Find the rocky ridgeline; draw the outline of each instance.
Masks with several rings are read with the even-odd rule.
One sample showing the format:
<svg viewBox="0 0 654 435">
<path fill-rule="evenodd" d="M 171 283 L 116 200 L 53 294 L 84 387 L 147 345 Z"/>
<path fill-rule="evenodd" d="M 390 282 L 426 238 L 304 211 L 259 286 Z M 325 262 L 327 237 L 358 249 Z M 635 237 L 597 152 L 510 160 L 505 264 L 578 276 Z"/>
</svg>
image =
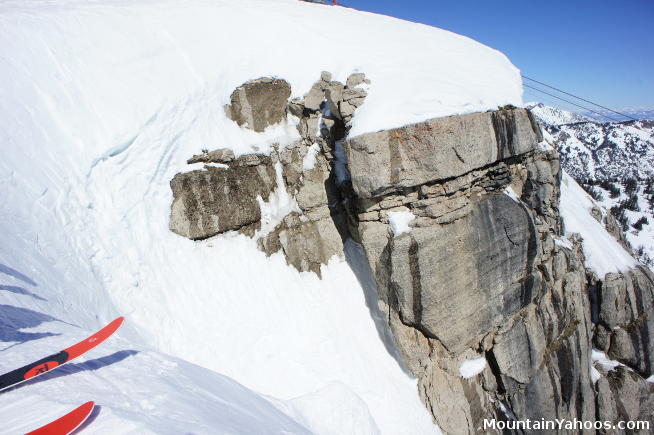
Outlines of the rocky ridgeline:
<svg viewBox="0 0 654 435">
<path fill-rule="evenodd" d="M 561 171 L 558 153 L 540 146 L 541 131 L 528 110 L 506 107 L 496 111 L 435 119 L 400 128 L 347 138 L 350 122 L 366 96 L 364 74 L 354 74 L 342 85 L 325 72 L 302 99 L 288 100 L 292 90 L 284 80 L 267 78 L 250 81 L 235 90 L 225 113 L 240 125 L 257 131 L 286 120 L 289 113 L 297 118 L 301 139 L 266 155 L 254 154 L 237 157 L 226 148 L 191 157 L 189 164 L 206 163 L 204 169 L 177 174 L 171 182 L 174 197 L 170 222 L 171 230 L 190 239 L 201 239 L 237 230 L 255 238 L 266 253 L 283 252 L 289 264 L 301 271 L 316 272 L 334 255 L 343 256 L 343 241 L 349 236 L 363 246 L 378 290 L 379 308 L 385 315 L 407 369 L 418 378 L 419 395 L 445 433 L 476 433 L 484 418 L 511 419 L 652 420 L 654 387 L 643 379 L 652 374 L 654 279 L 645 268 L 598 278 L 585 269 L 580 239 L 562 240 L 563 226 L 558 212 Z M 296 201 L 281 222 L 270 222 L 265 206 L 283 191 Z M 593 346 L 625 365 L 611 370 L 590 360 Z M 410 231 L 394 232 L 392 222 L 395 212 L 411 213 Z M 480 372 L 463 378 L 460 367 L 471 360 L 482 361 Z M 590 371 L 596 370 L 602 375 L 595 383 Z"/>
</svg>

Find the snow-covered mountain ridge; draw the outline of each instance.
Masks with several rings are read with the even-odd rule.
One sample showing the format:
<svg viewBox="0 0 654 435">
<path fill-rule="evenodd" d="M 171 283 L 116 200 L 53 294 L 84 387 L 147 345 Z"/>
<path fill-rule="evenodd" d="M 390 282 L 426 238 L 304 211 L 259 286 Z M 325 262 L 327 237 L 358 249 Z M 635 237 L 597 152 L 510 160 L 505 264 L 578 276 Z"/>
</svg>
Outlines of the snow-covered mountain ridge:
<svg viewBox="0 0 654 435">
<path fill-rule="evenodd" d="M 617 121 L 644 120 L 654 120 L 654 108 L 650 107 L 627 107 L 623 108 L 616 108 L 617 113 L 599 108 L 595 111 L 614 120 Z M 597 114 L 590 112 L 582 112 L 586 115 L 591 116 L 597 116 Z"/>
<path fill-rule="evenodd" d="M 537 118 L 556 143 L 562 155 L 562 166 L 577 180 L 591 179 L 600 181 L 607 180 L 620 181 L 632 178 L 643 180 L 654 176 L 654 121 L 645 120 L 617 122 L 599 122 L 579 114 L 547 106 L 540 103 L 531 103 L 526 105 Z"/>
<path fill-rule="evenodd" d="M 550 136 L 550 140 L 557 145 L 563 168 L 594 197 L 597 205 L 607 211 L 611 210 L 619 222 L 628 242 L 639 258 L 651 267 L 654 267 L 654 193 L 654 121 L 647 120 L 616 122 L 598 122 L 575 113 L 537 103 L 529 103 L 525 106 L 537 117 L 543 128 Z"/>
</svg>

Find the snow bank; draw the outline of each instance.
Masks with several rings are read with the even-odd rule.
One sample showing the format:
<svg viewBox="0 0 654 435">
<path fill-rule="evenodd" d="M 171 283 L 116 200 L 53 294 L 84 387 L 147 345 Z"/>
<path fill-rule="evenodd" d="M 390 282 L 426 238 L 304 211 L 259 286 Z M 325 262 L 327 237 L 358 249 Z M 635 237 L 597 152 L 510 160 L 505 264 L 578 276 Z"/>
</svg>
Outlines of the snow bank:
<svg viewBox="0 0 654 435">
<path fill-rule="evenodd" d="M 102 146 L 106 157 L 129 148 L 131 141 L 168 112 L 178 117 L 192 116 L 175 147 L 189 146 L 196 155 L 202 147 L 232 147 L 237 151 L 249 150 L 258 134 L 247 135 L 224 115 L 222 108 L 234 88 L 247 80 L 272 75 L 286 79 L 292 86 L 293 96 L 302 96 L 325 69 L 333 73 L 336 80 L 344 81 L 354 71 L 364 72 L 372 82 L 365 105 L 357 112 L 351 134 L 356 135 L 448 115 L 493 109 L 506 104 L 521 105 L 521 83 L 519 72 L 504 55 L 466 37 L 440 29 L 346 8 L 321 6 L 292 0 L 191 0 L 181 4 L 168 0 L 134 2 L 125 0 L 89 2 L 66 0 L 44 7 L 42 2 L 4 2 L 0 7 L 2 30 L 0 37 L 6 63 L 2 77 L 21 84 L 10 91 L 23 97 L 21 104 L 32 109 L 36 117 L 45 112 L 76 138 L 82 148 Z M 27 75 L 32 85 L 25 87 Z"/>
<path fill-rule="evenodd" d="M 466 360 L 461 364 L 459 368 L 460 376 L 465 379 L 471 378 L 481 373 L 485 369 L 487 362 L 483 356 L 478 358 L 470 359 Z"/>
<path fill-rule="evenodd" d="M 177 172 L 189 169 L 185 160 L 203 149 L 230 147 L 238 154 L 268 150 L 274 142 L 286 143 L 298 137 L 292 119 L 258 134 L 243 129 L 227 119 L 222 108 L 234 88 L 249 79 L 271 74 L 290 81 L 295 97 L 304 94 L 324 69 L 343 81 L 351 72 L 362 71 L 372 80 L 366 101 L 354 119 L 353 135 L 437 117 L 521 104 L 520 74 L 501 53 L 450 32 L 345 8 L 320 6 L 292 0 L 205 0 L 95 1 L 68 0 L 59 2 L 13 1 L 0 3 L 0 81 L 6 84 L 0 101 L 1 141 L 0 263 L 1 367 L 4 371 L 56 351 L 122 313 L 128 319 L 113 343 L 107 343 L 62 375 L 0 395 L 0 419 L 18 432 L 29 429 L 19 421 L 21 415 L 36 425 L 74 405 L 93 398 L 102 408 L 86 433 L 274 432 L 339 432 L 354 428 L 393 434 L 421 434 L 438 432 L 417 393 L 416 381 L 402 370 L 360 283 L 367 282 L 340 258 L 323 267 L 323 279 L 288 267 L 281 253 L 268 258 L 244 235 L 228 234 L 197 243 L 170 233 L 168 223 L 172 194 L 168 183 Z M 263 207 L 268 229 L 295 205 L 281 186 Z M 48 414 L 34 414 L 46 405 Z"/>
<path fill-rule="evenodd" d="M 400 211 L 396 212 L 388 212 L 389 222 L 392 230 L 395 237 L 399 236 L 400 234 L 407 233 L 411 231 L 409 224 L 415 219 L 415 215 L 414 215 L 409 211 Z"/>
<path fill-rule="evenodd" d="M 590 211 L 594 204 L 592 199 L 564 170 L 561 185 L 561 191 L 560 212 L 564 222 L 566 235 L 573 233 L 579 233 L 583 239 L 583 248 L 586 260 L 586 266 L 593 270 L 601 279 L 608 273 L 615 273 L 631 269 L 638 265 L 637 261 L 608 233 L 600 223 L 591 216 Z"/>
</svg>

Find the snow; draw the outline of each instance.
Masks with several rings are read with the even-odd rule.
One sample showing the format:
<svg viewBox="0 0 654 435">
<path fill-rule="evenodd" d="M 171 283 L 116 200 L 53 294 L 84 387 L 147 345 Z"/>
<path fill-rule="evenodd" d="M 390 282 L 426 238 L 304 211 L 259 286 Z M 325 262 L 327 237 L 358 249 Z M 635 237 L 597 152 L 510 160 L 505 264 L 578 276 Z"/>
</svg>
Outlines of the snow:
<svg viewBox="0 0 654 435">
<path fill-rule="evenodd" d="M 411 232 L 410 222 L 414 220 L 415 216 L 409 211 L 398 211 L 394 212 L 388 212 L 389 223 L 395 237 L 399 236 L 400 234 L 407 233 Z"/>
<path fill-rule="evenodd" d="M 600 379 L 602 375 L 595 367 L 596 364 L 602 367 L 607 372 L 615 369 L 620 366 L 624 366 L 623 364 L 617 361 L 609 359 L 605 353 L 596 349 L 592 349 L 591 354 L 591 370 L 590 368 L 592 382 L 595 383 Z"/>
<path fill-rule="evenodd" d="M 320 149 L 319 143 L 314 143 L 309 147 L 305 156 L 303 160 L 303 170 L 310 170 L 314 169 L 316 161 L 316 156 Z"/>
<path fill-rule="evenodd" d="M 624 193 L 625 183 L 628 179 L 635 179 L 637 183 L 638 210 L 625 210 L 624 215 L 627 221 L 626 240 L 637 254 L 642 262 L 654 270 L 654 224 L 654 213 L 645 190 L 649 180 L 654 174 L 654 130 L 651 122 L 645 121 L 613 122 L 598 122 L 588 119 L 580 118 L 578 114 L 546 106 L 539 103 L 528 103 L 526 107 L 532 107 L 532 112 L 543 125 L 543 135 L 548 143 L 556 143 L 564 169 L 576 180 L 610 181 L 622 188 L 623 193 L 616 198 L 612 198 L 608 191 L 597 185 L 591 187 L 602 196 L 595 202 L 604 208 L 604 213 L 628 198 Z M 644 217 L 649 221 L 639 230 L 632 225 Z"/>
<path fill-rule="evenodd" d="M 225 164 L 220 163 L 208 162 L 210 163 L 205 163 L 202 165 L 209 167 L 213 167 L 223 169 L 229 169 L 229 166 Z"/>
<path fill-rule="evenodd" d="M 467 359 L 461 364 L 459 368 L 460 376 L 465 379 L 468 379 L 476 376 L 482 372 L 485 368 L 487 364 L 485 357 L 477 357 L 479 358 Z"/>
<path fill-rule="evenodd" d="M 396 127 L 435 117 L 493 109 L 508 104 L 521 105 L 522 88 L 519 72 L 503 54 L 465 37 L 440 29 L 342 7 L 327 7 L 290 0 L 191 0 L 181 5 L 169 0 L 130 2 L 126 0 L 87 2 L 64 0 L 43 10 L 42 1 L 5 2 L 1 7 L 3 52 L 9 63 L 5 71 L 19 83 L 24 71 L 37 87 L 13 89 L 28 98 L 23 103 L 34 109 L 54 112 L 54 120 L 69 132 L 88 130 L 77 140 L 80 145 L 114 142 L 104 150 L 128 145 L 153 123 L 159 125 L 163 116 L 192 116 L 199 125 L 187 125 L 181 143 L 195 136 L 196 143 L 212 143 L 212 148 L 232 147 L 237 151 L 249 148 L 254 140 L 244 137 L 242 129 L 227 120 L 222 108 L 234 88 L 249 79 L 272 75 L 286 79 L 292 84 L 293 97 L 305 94 L 324 69 L 333 73 L 335 79 L 344 82 L 351 72 L 364 72 L 372 82 L 365 105 L 356 112 L 351 136 Z M 334 33 L 342 43 L 342 49 L 316 49 L 333 45 Z"/>
<path fill-rule="evenodd" d="M 91 417 L 92 421 L 84 430 L 84 434 L 128 433 L 149 434 L 215 433 L 218 421 L 225 432 L 246 434 L 259 432 L 265 426 L 269 433 L 290 433 L 307 434 L 311 432 L 259 395 L 226 377 L 176 358 L 135 346 L 119 337 L 108 341 L 79 362 L 75 361 L 25 384 L 16 390 L 4 392 L 0 398 L 3 430 L 10 429 L 10 433 L 24 433 L 35 429 L 59 417 L 88 400 L 95 400 L 98 407 Z M 48 338 L 46 343 L 37 344 L 38 339 L 22 345 L 21 352 L 38 353 L 41 358 L 45 349 L 56 350 L 71 345 L 69 340 L 83 338 L 80 329 L 54 322 L 43 326 L 62 335 Z M 2 360 L 2 370 L 15 368 Z"/>
<path fill-rule="evenodd" d="M 634 211 L 625 209 L 625 215 L 628 220 L 628 230 L 624 233 L 627 240 L 630 245 L 635 250 L 642 248 L 643 252 L 645 258 L 654 258 L 654 212 L 648 200 L 648 194 L 645 192 L 646 182 L 638 181 L 635 193 L 638 200 L 638 211 Z M 601 193 L 601 198 L 597 201 L 604 209 L 608 210 L 626 200 L 629 196 L 625 194 L 625 186 L 622 184 L 613 184 L 621 189 L 620 195 L 615 198 L 611 197 L 609 192 L 600 186 L 594 186 L 595 190 Z M 638 230 L 632 226 L 643 217 L 648 221 L 643 224 L 641 229 Z M 654 263 L 649 262 L 649 267 L 654 270 Z"/>
<path fill-rule="evenodd" d="M 554 243 L 558 246 L 571 250 L 573 249 L 573 245 L 571 241 L 565 237 L 554 237 Z"/>
<path fill-rule="evenodd" d="M 590 372 L 591 380 L 594 385 L 601 377 L 601 374 L 595 367 L 591 362 Z"/>
<path fill-rule="evenodd" d="M 518 203 L 520 203 L 520 199 L 516 192 L 513 190 L 511 186 L 508 186 L 504 189 L 504 193 L 508 196 L 514 201 Z"/>
<path fill-rule="evenodd" d="M 168 230 L 172 194 L 168 183 L 177 172 L 198 168 L 184 162 L 203 149 L 232 148 L 237 155 L 255 151 L 264 153 L 298 139 L 293 116 L 259 134 L 228 121 L 223 109 L 235 87 L 250 79 L 273 75 L 290 81 L 294 96 L 302 96 L 326 69 L 342 82 L 354 71 L 364 72 L 371 81 L 366 102 L 355 114 L 351 136 L 446 115 L 479 111 L 522 102 L 519 72 L 501 53 L 451 32 L 345 8 L 320 6 L 292 0 L 200 0 L 98 1 L 64 0 L 57 2 L 21 0 L 0 3 L 1 82 L 8 83 L 0 100 L 1 142 L 0 179 L 4 199 L 0 203 L 0 368 L 3 372 L 50 354 L 91 333 L 120 314 L 128 319 L 116 336 L 74 364 L 0 396 L 0 420 L 8 431 L 25 432 L 88 400 L 95 400 L 100 410 L 84 433 L 347 433 L 422 434 L 439 432 L 419 397 L 416 382 L 401 366 L 389 332 L 384 326 L 360 249 L 349 242 L 345 259 L 334 258 L 322 269 L 322 278 L 290 268 L 281 253 L 268 257 L 257 249 L 256 240 L 230 233 L 195 243 Z M 298 206 L 286 190 L 277 167 L 278 188 L 266 202 L 262 200 L 263 234 Z M 341 181 L 348 176 L 341 150 L 336 149 Z M 410 218 L 402 213 L 395 229 L 406 232 Z"/>
<path fill-rule="evenodd" d="M 527 103 L 525 107 L 531 107 L 532 112 L 542 125 L 545 139 L 551 143 L 556 143 L 561 154 L 563 167 L 577 180 L 586 179 L 604 180 L 609 179 L 625 180 L 628 176 L 642 179 L 654 176 L 654 132 L 651 122 L 643 121 L 617 122 L 599 122 L 576 113 L 546 106 L 539 103 Z"/>
<path fill-rule="evenodd" d="M 605 230 L 601 223 L 594 219 L 590 213 L 591 208 L 595 205 L 592 199 L 564 170 L 561 185 L 561 193 L 560 212 L 564 223 L 566 236 L 572 233 L 579 233 L 583 239 L 583 248 L 586 259 L 586 265 L 602 279 L 608 273 L 614 273 L 627 271 L 637 266 L 638 262 Z"/>
<path fill-rule="evenodd" d="M 279 223 L 281 223 L 285 216 L 293 212 L 302 213 L 295 199 L 286 190 L 282 172 L 282 166 L 280 162 L 276 162 L 275 167 L 277 188 L 269 195 L 268 202 L 266 202 L 259 196 L 257 196 L 261 212 L 261 228 L 257 233 L 256 237 L 259 238 L 265 236 L 275 229 Z"/>
<path fill-rule="evenodd" d="M 545 105 L 538 102 L 529 102 L 524 104 L 524 107 L 528 108 L 531 112 L 544 122 L 547 124 L 556 126 L 580 122 L 584 122 L 593 121 L 593 119 L 578 113 L 568 111 Z"/>
<path fill-rule="evenodd" d="M 600 365 L 604 368 L 609 371 L 614 369 L 619 366 L 624 365 L 617 361 L 609 359 L 604 352 L 600 351 L 596 349 L 592 349 L 591 356 L 592 362 Z"/>
<path fill-rule="evenodd" d="M 549 142 L 545 140 L 538 143 L 538 147 L 540 151 L 545 152 L 553 151 L 555 149 L 554 148 L 550 143 L 554 141 Z M 551 138 L 551 134 L 547 133 L 547 137 Z"/>
</svg>

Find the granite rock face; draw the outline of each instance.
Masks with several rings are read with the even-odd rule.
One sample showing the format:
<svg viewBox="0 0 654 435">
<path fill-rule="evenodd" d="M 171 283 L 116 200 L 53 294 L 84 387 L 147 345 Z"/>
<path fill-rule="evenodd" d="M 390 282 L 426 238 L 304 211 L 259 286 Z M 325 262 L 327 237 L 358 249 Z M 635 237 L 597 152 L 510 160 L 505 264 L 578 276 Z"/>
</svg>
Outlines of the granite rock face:
<svg viewBox="0 0 654 435">
<path fill-rule="evenodd" d="M 654 318 L 654 274 L 648 269 L 643 266 L 625 273 L 615 273 L 607 274 L 603 281 L 597 282 L 595 286 L 597 304 L 595 340 L 594 341 L 596 348 L 606 352 L 608 356 L 627 365 L 646 377 L 654 373 Z"/>
<path fill-rule="evenodd" d="M 358 241 L 364 246 L 378 286 L 381 311 L 388 313 L 391 328 L 409 368 L 419 379 L 419 393 L 441 428 L 448 433 L 474 433 L 484 418 L 548 419 L 563 418 L 595 419 L 594 394 L 589 374 L 591 347 L 590 303 L 585 294 L 585 271 L 579 241 L 569 251 L 554 242 L 562 230 L 558 210 L 560 172 L 557 152 L 539 152 L 540 132 L 525 109 L 506 108 L 495 112 L 432 120 L 424 123 L 356 138 L 345 143 L 356 201 L 350 212 L 356 215 Z M 415 215 L 410 232 L 395 236 L 388 225 L 392 212 L 405 209 Z M 476 377 L 464 380 L 457 371 L 462 361 L 473 358 L 485 358 L 487 367 Z"/>
<path fill-rule="evenodd" d="M 226 148 L 195 155 L 187 163 L 205 165 L 204 169 L 179 174 L 170 182 L 174 198 L 171 211 L 171 231 L 196 240 L 238 230 L 256 239 L 259 247 L 269 255 L 281 251 L 291 266 L 320 275 L 320 267 L 335 255 L 343 256 L 344 241 L 350 237 L 363 246 L 377 290 L 379 310 L 383 313 L 405 366 L 418 380 L 418 393 L 440 428 L 447 434 L 477 433 L 484 419 L 653 420 L 652 385 L 644 380 L 652 373 L 654 280 L 649 270 L 641 269 L 597 278 L 585 268 L 581 238 L 564 238 L 559 209 L 561 173 L 558 152 L 540 145 L 542 133 L 528 110 L 509 107 L 490 112 L 435 119 L 395 129 L 347 138 L 356 109 L 364 104 L 369 81 L 360 73 L 352 74 L 343 85 L 325 71 L 302 98 L 288 100 L 291 88 L 281 79 L 261 79 L 245 83 L 234 92 L 226 113 L 238 124 L 257 131 L 295 116 L 300 139 L 290 144 L 278 145 L 268 154 L 236 155 Z M 269 221 L 264 207 L 283 193 L 294 201 L 289 213 L 278 222 Z M 624 365 L 605 366 L 591 360 L 593 346 Z M 394 231 L 397 212 L 412 213 L 408 231 Z M 464 376 L 462 365 L 474 359 L 480 370 Z M 591 377 L 591 368 L 599 372 L 599 381 Z"/>
<path fill-rule="evenodd" d="M 651 430 L 651 424 L 654 420 L 654 384 L 644 380 L 628 368 L 622 366 L 610 371 L 604 371 L 604 376 L 597 381 L 597 409 L 602 421 L 608 421 L 614 424 L 631 421 L 649 422 Z M 631 430 L 599 430 L 599 434 L 648 434 L 652 431 L 642 428 Z"/>
<path fill-rule="evenodd" d="M 438 338 L 446 348 L 455 351 L 477 342 L 488 332 L 488 327 L 500 325 L 505 317 L 514 313 L 530 302 L 538 283 L 534 281 L 532 274 L 539 241 L 535 227 L 525 207 L 503 194 L 466 198 L 467 204 L 455 211 L 457 219 L 446 223 L 429 225 L 431 211 L 420 210 L 415 213 L 426 214 L 412 231 L 396 237 L 382 237 L 387 243 L 379 250 L 367 241 L 369 235 L 389 232 L 384 222 L 366 222 L 361 232 L 363 244 L 370 259 L 374 258 L 380 294 L 399 314 L 404 323 L 417 328 L 429 338 Z"/>
<path fill-rule="evenodd" d="M 368 198 L 407 188 L 423 185 L 432 181 L 457 177 L 500 160 L 530 152 L 541 139 L 540 130 L 533 130 L 529 113 L 525 110 L 503 110 L 496 112 L 479 113 L 435 119 L 404 127 L 360 136 L 349 140 L 346 145 L 347 158 L 356 195 L 362 198 Z"/>
</svg>

